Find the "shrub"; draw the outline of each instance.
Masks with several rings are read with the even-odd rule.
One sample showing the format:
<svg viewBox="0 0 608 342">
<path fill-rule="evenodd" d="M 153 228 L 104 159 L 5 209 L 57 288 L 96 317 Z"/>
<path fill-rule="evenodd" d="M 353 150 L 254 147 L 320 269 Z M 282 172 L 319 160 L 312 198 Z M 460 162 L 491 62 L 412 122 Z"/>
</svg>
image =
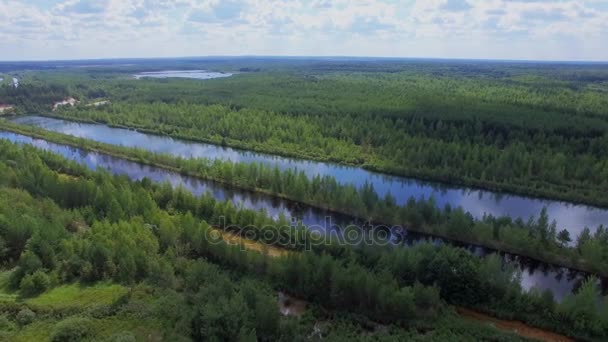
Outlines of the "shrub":
<svg viewBox="0 0 608 342">
<path fill-rule="evenodd" d="M 70 317 L 60 322 L 56 325 L 52 334 L 52 342 L 73 342 L 80 341 L 84 339 L 92 336 L 93 325 L 90 319 L 81 317 Z"/>
<path fill-rule="evenodd" d="M 16 318 L 17 323 L 21 326 L 23 326 L 27 325 L 31 323 L 35 320 L 36 316 L 34 312 L 27 308 L 20 310 L 17 315 Z"/>
<path fill-rule="evenodd" d="M 42 271 L 39 270 L 28 276 L 23 277 L 20 283 L 20 290 L 22 295 L 27 296 L 33 296 L 41 293 L 47 290 L 50 285 L 50 281 L 48 276 Z"/>
</svg>

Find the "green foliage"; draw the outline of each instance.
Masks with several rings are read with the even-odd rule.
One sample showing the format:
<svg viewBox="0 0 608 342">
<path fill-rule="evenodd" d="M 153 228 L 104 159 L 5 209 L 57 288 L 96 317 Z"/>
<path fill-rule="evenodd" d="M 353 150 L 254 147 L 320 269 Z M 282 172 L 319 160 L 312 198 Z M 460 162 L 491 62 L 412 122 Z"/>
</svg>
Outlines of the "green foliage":
<svg viewBox="0 0 608 342">
<path fill-rule="evenodd" d="M 31 148 L 0 142 L 0 198 L 10 198 L 25 211 L 35 213 L 42 208 L 54 216 L 37 216 L 12 273 L 21 273 L 20 280 L 42 271 L 58 275 L 58 281 L 112 281 L 130 285 L 145 282 L 163 298 L 153 305 L 141 299 L 143 290 L 130 291 L 103 308 L 84 311 L 93 318 L 124 314 L 145 316 L 158 315 L 168 336 L 185 336 L 196 339 L 251 339 L 272 340 L 284 335 L 278 313 L 275 290 L 286 291 L 326 310 L 358 316 L 361 320 L 378 322 L 399 329 L 423 321 L 432 326 L 445 314 L 445 302 L 475 307 L 580 337 L 604 337 L 608 329 L 605 319 L 605 305 L 588 306 L 590 294 L 574 296 L 570 304 L 558 305 L 550 295 L 523 292 L 512 267 L 501 267 L 498 257 L 479 258 L 460 248 L 422 243 L 408 248 L 318 246 L 313 252 L 291 253 L 286 257 L 273 259 L 261 253 L 240 251 L 240 247 L 209 240 L 211 225 L 221 216 L 226 217 L 234 231 L 244 229 L 253 222 L 293 237 L 292 249 L 301 250 L 305 245 L 300 239 L 306 227 L 288 228 L 285 218 L 274 220 L 264 213 L 238 208 L 207 195 L 197 198 L 183 190 L 144 181 L 135 182 L 100 171 L 89 171 L 54 155 Z M 443 228 L 461 230 L 470 217 L 457 210 L 439 211 L 431 202 L 414 202 L 405 214 L 419 211 L 423 220 Z M 542 219 L 522 226 L 522 234 L 543 237 L 543 241 L 552 236 L 551 224 Z M 61 218 L 47 239 L 48 247 L 41 248 L 39 236 L 52 217 Z M 579 242 L 584 252 L 596 241 L 604 241 L 606 231 L 600 228 L 597 238 L 589 233 Z M 63 286 L 39 296 L 41 302 L 57 302 Z M 107 199 L 115 199 L 123 212 L 109 220 Z M 505 224 L 500 219 L 486 218 L 484 225 Z M 50 309 L 64 314 L 75 307 L 54 308 L 49 304 Z M 59 177 L 58 168 L 78 177 Z M 68 333 L 79 334 L 78 329 L 66 323 Z M 238 277 L 256 277 L 255 281 L 239 281 Z M 478 224 L 474 221 L 471 236 L 477 235 Z M 43 255 L 54 255 L 54 262 L 47 262 Z M 461 336 L 449 330 L 444 336 Z M 84 228 L 74 230 L 74 221 Z M 580 301 L 583 312 L 574 309 Z M 37 299 L 28 299 L 28 306 Z"/>
<path fill-rule="evenodd" d="M 94 335 L 93 328 L 93 324 L 90 319 L 82 317 L 70 317 L 58 323 L 53 330 L 52 337 L 52 342 L 76 342 L 81 341 L 86 338 L 90 338 Z"/>
<path fill-rule="evenodd" d="M 564 229 L 565 230 L 560 231 L 557 236 L 557 240 L 564 245 L 566 245 L 572 241 L 570 237 L 570 234 L 568 230 Z"/>
<path fill-rule="evenodd" d="M 587 331 L 592 335 L 605 333 L 602 326 L 608 323 L 608 317 L 606 314 L 606 308 L 599 310 L 597 308 L 598 304 L 597 302 L 601 295 L 598 288 L 598 279 L 591 278 L 586 280 L 576 294 L 569 296 L 560 304 L 558 309 L 566 319 L 578 329 L 582 331 Z"/>
<path fill-rule="evenodd" d="M 19 110 L 27 113 L 30 112 L 49 111 L 52 107 L 53 103 L 64 99 L 68 95 L 68 91 L 65 86 L 57 85 L 49 85 L 44 82 L 20 82 L 20 86 L 16 88 L 11 85 L 0 85 L 0 103 L 9 103 L 13 105 L 18 106 Z"/>
<path fill-rule="evenodd" d="M 17 313 L 16 317 L 16 321 L 20 326 L 24 326 L 29 324 L 33 322 L 36 317 L 36 314 L 32 311 L 30 309 L 24 308 Z"/>
<path fill-rule="evenodd" d="M 65 310 L 77 308 L 89 308 L 104 305 L 108 306 L 113 304 L 123 296 L 127 294 L 127 288 L 117 284 L 98 283 L 91 286 L 86 286 L 76 283 L 71 284 L 65 284 L 54 288 L 36 297 L 27 299 L 26 303 L 31 307 L 38 308 L 45 310 Z"/>
<path fill-rule="evenodd" d="M 0 314 L 0 331 L 11 331 L 15 329 L 15 325 L 6 315 L 2 314 L 1 316 Z M 1 338 L 1 334 L 0 336 Z"/>
<path fill-rule="evenodd" d="M 483 293 L 478 292 L 481 286 L 475 283 L 482 280 L 478 278 L 479 270 L 479 266 L 474 256 L 462 249 L 443 249 L 435 255 L 428 265 L 429 272 L 423 282 L 430 283 L 438 283 L 442 297 L 447 298 L 456 303 L 465 304 L 475 304 L 481 301 L 487 300 Z"/>
<path fill-rule="evenodd" d="M 38 270 L 32 274 L 24 276 L 21 281 L 19 286 L 22 296 L 32 296 L 37 295 L 47 290 L 50 285 L 50 281 L 48 276 L 42 271 Z"/>
</svg>

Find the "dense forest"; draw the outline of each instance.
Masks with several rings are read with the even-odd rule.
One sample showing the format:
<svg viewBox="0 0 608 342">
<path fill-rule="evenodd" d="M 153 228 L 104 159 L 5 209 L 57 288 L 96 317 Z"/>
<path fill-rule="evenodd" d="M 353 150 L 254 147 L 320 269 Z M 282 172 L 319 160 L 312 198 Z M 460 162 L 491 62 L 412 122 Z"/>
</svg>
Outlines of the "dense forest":
<svg viewBox="0 0 608 342">
<path fill-rule="evenodd" d="M 66 109 L 54 114 L 67 118 L 134 127 L 151 132 L 285 155 L 357 165 L 385 172 L 486 188 L 608 206 L 604 194 L 608 189 L 608 166 L 604 157 L 608 152 L 607 96 L 608 68 L 603 64 L 561 65 L 492 63 L 477 65 L 470 63 L 361 62 L 356 63 L 316 62 L 288 67 L 253 63 L 262 69 L 258 72 L 242 72 L 227 78 L 201 81 L 184 79 L 134 80 L 123 70 L 92 69 L 87 71 L 33 73 L 23 81 L 65 87 L 71 95 L 81 99 L 108 98 L 113 103 L 109 106 Z"/>
<path fill-rule="evenodd" d="M 558 230 L 555 222 L 550 221 L 545 210 L 540 212 L 538 218 L 525 221 L 521 219 L 514 220 L 509 217 L 498 217 L 486 216 L 481 219 L 475 219 L 461 208 L 438 208 L 433 198 L 425 199 L 412 198 L 403 206 L 398 205 L 390 195 L 379 197 L 371 185 L 367 184 L 360 188 L 350 185 L 342 185 L 334 177 L 328 176 L 308 178 L 304 173 L 289 169 L 282 171 L 277 167 L 272 167 L 262 164 L 203 159 L 185 159 L 163 154 L 155 154 L 144 150 L 98 143 L 33 127 L 25 129 L 19 125 L 0 123 L 1 128 L 42 138 L 55 142 L 95 151 L 177 171 L 200 178 L 283 198 L 358 218 L 368 222 L 403 227 L 411 230 L 448 238 L 456 241 L 483 245 L 498 250 L 525 256 L 546 262 L 586 271 L 604 276 L 608 275 L 608 229 L 600 225 L 593 233 L 588 227 L 578 237 L 570 236 L 568 230 Z M 248 222 L 238 222 L 244 225 Z"/>
<path fill-rule="evenodd" d="M 275 221 L 264 213 L 238 208 L 207 195 L 197 198 L 185 190 L 143 180 L 136 182 L 101 171 L 91 171 L 54 154 L 27 147 L 0 141 L 0 198 L 3 202 L 0 225 L 6 293 L 0 302 L 3 324 L 11 328 L 4 332 L 9 337 L 39 329 L 54 321 L 53 340 L 67 340 L 75 334 L 86 336 L 102 329 L 96 325 L 139 315 L 161 333 L 195 339 L 277 338 L 290 339 L 298 329 L 310 329 L 311 320 L 325 319 L 333 323 L 328 335 L 341 333 L 344 325 L 360 326 L 346 330 L 368 329 L 375 324 L 389 325 L 393 338 L 416 336 L 421 339 L 464 338 L 500 338 L 498 332 L 475 328 L 467 332 L 449 312 L 452 304 L 470 307 L 582 338 L 600 338 L 608 333 L 608 308 L 600 298 L 595 280 L 590 279 L 574 294 L 557 304 L 549 292 L 524 292 L 519 285 L 517 271 L 512 267 L 503 267 L 499 257 L 478 258 L 464 249 L 444 245 L 424 244 L 398 249 L 371 246 L 356 248 L 335 244 L 314 246 L 313 253 L 300 253 L 308 233 L 302 228 L 286 228 L 286 222 Z M 210 234 L 220 216 L 229 221 L 231 227 L 257 226 L 293 235 L 292 254 L 278 259 L 228 246 Z M 34 305 L 36 297 L 63 290 L 75 282 L 107 286 L 108 282 L 128 288 L 122 296 L 106 306 L 56 311 Z M 284 290 L 317 306 L 320 311 L 305 321 L 290 321 L 278 315 L 273 290 Z M 420 329 L 431 332 L 418 336 Z"/>
<path fill-rule="evenodd" d="M 12 84 L 8 85 L 0 85 L 0 103 L 9 103 L 17 107 L 19 113 L 38 112 L 47 112 L 51 110 L 54 102 L 61 101 L 69 94 L 67 88 L 61 85 L 50 85 L 40 82 L 29 83 L 24 87 L 19 87 L 15 88 Z"/>
</svg>

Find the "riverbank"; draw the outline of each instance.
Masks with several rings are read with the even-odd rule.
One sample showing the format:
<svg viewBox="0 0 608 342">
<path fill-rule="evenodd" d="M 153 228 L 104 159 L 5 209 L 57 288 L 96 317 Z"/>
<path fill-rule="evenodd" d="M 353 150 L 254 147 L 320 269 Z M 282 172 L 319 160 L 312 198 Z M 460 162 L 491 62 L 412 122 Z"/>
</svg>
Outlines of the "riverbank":
<svg viewBox="0 0 608 342">
<path fill-rule="evenodd" d="M 517 184 L 484 180 L 478 178 L 462 177 L 455 176 L 453 173 L 423 172 L 402 167 L 398 168 L 376 163 L 355 163 L 325 155 L 296 153 L 292 151 L 274 148 L 263 144 L 258 144 L 229 139 L 212 139 L 200 137 L 194 137 L 176 132 L 167 132 L 140 125 L 126 125 L 102 122 L 56 113 L 37 113 L 36 115 L 84 123 L 107 125 L 108 127 L 135 130 L 139 132 L 178 139 L 186 141 L 211 144 L 245 151 L 271 154 L 276 156 L 330 163 L 344 166 L 359 167 L 365 170 L 393 176 L 413 178 L 423 181 L 435 182 L 451 186 L 473 187 L 477 189 L 531 197 L 541 199 L 566 201 L 575 204 L 582 204 L 595 206 L 608 209 L 608 198 L 591 194 L 592 189 L 584 189 L 577 185 L 566 186 L 549 183 L 541 179 L 534 179 L 534 187 Z"/>
<path fill-rule="evenodd" d="M 189 172 L 174 166 L 152 161 L 148 158 L 155 154 L 140 150 L 95 142 L 89 140 L 52 132 L 33 127 L 26 127 L 0 120 L 0 128 L 16 133 L 25 135 L 92 151 L 128 160 L 134 162 L 148 165 L 190 176 L 223 184 L 230 187 L 259 193 L 277 198 L 347 216 L 357 219 L 367 220 L 352 212 L 342 211 L 313 202 L 297 200 L 283 194 L 278 194 L 265 189 L 246 187 L 226 180 L 207 176 L 203 177 L 195 172 Z M 410 231 L 424 234 L 430 237 L 437 237 L 459 243 L 480 246 L 496 251 L 512 254 L 553 265 L 584 272 L 596 274 L 604 278 L 608 277 L 608 272 L 580 258 L 573 260 L 565 256 L 550 252 L 536 251 L 534 255 L 513 245 L 506 245 L 500 241 L 484 240 L 474 237 L 461 237 L 439 231 L 435 227 L 426 225 L 418 227 L 406 226 Z M 380 224 L 382 220 L 378 219 L 376 223 Z"/>
<path fill-rule="evenodd" d="M 518 321 L 512 321 L 499 319 L 473 310 L 461 307 L 457 307 L 456 311 L 462 317 L 489 324 L 499 329 L 514 333 L 521 337 L 548 342 L 574 342 L 575 340 L 569 337 L 539 328 L 535 328 Z"/>
</svg>

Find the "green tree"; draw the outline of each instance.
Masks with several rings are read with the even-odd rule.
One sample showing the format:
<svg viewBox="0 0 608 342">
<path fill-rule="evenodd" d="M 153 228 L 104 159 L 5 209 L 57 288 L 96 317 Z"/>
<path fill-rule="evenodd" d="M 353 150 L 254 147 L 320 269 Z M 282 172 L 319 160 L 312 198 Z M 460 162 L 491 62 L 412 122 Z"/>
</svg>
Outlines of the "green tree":
<svg viewBox="0 0 608 342">
<path fill-rule="evenodd" d="M 557 240 L 559 241 L 562 246 L 567 246 L 569 242 L 571 242 L 570 234 L 568 230 L 564 229 L 565 230 L 560 231 L 557 236 Z"/>
<path fill-rule="evenodd" d="M 50 285 L 50 281 L 46 273 L 39 270 L 30 275 L 23 277 L 20 283 L 20 290 L 22 295 L 27 296 L 32 296 L 37 295 L 47 290 Z"/>
<path fill-rule="evenodd" d="M 35 320 L 36 316 L 34 312 L 27 308 L 24 308 L 17 313 L 16 318 L 17 323 L 21 326 L 23 326 L 27 325 L 31 323 Z"/>
<path fill-rule="evenodd" d="M 94 336 L 94 328 L 93 323 L 90 319 L 82 317 L 70 317 L 56 324 L 53 330 L 51 338 L 53 342 L 78 342 L 90 338 Z"/>
</svg>

